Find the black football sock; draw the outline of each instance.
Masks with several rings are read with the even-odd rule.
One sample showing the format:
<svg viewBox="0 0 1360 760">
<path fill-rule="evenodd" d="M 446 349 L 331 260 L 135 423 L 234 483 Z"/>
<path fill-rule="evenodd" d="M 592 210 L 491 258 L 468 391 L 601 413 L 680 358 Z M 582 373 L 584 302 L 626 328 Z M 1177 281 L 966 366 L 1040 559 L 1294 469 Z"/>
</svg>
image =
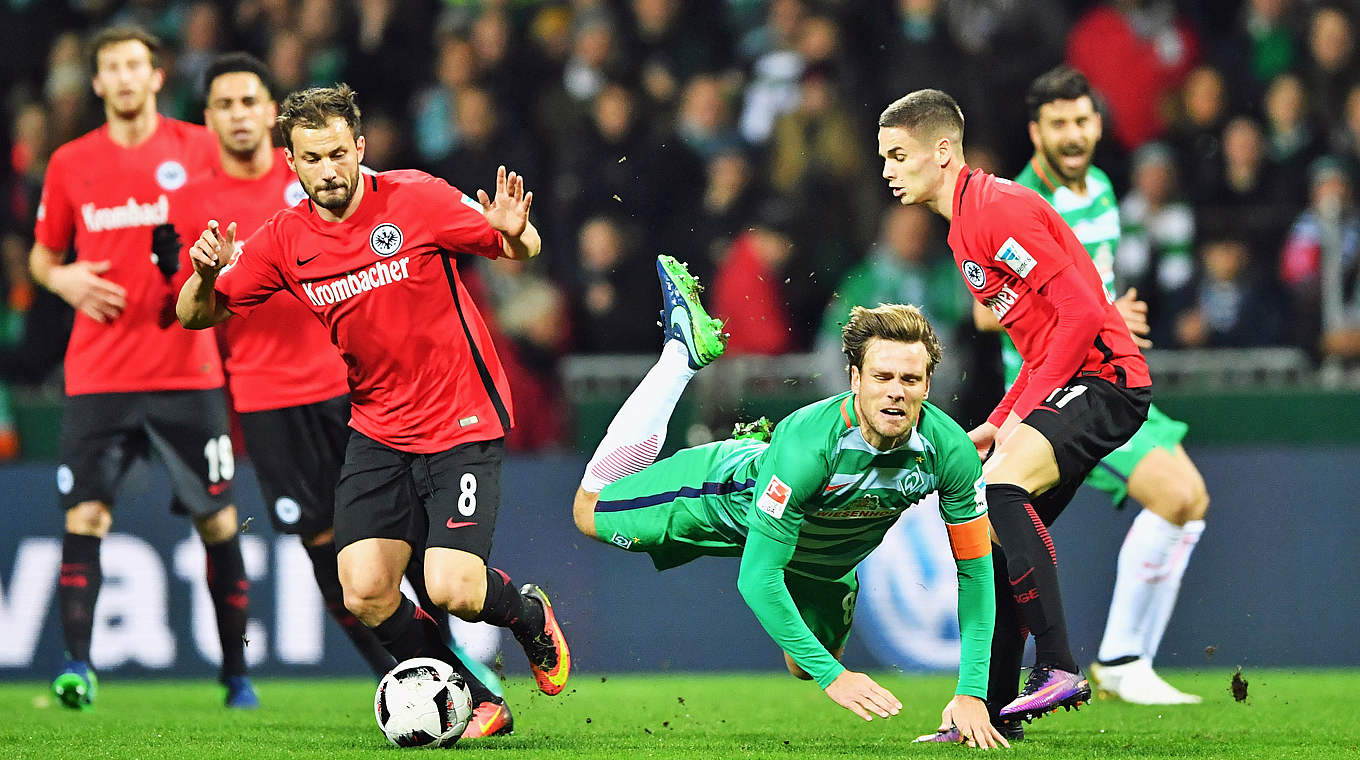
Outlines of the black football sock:
<svg viewBox="0 0 1360 760">
<path fill-rule="evenodd" d="M 1078 667 L 1070 650 L 1056 567 L 1056 553 L 1050 535 L 1030 504 L 1031 496 L 1026 490 L 1011 484 L 986 486 L 989 516 L 1004 550 L 1010 590 L 1027 626 L 1036 639 L 1036 665 L 1050 665 L 1069 672 L 1078 672 Z"/>
<path fill-rule="evenodd" d="M 94 608 L 102 581 L 102 571 L 100 561 L 101 537 L 69 533 L 64 534 L 59 581 L 60 612 L 66 648 L 69 658 L 89 663 Z"/>
<path fill-rule="evenodd" d="M 503 570 L 487 567 L 487 591 L 482 611 L 474 620 L 508 628 L 517 639 L 521 641 L 542 634 L 545 624 L 545 613 L 537 601 L 526 600 L 513 585 L 508 575 Z"/>
<path fill-rule="evenodd" d="M 339 625 L 374 673 L 380 677 L 388 672 L 396 663 L 373 632 L 361 623 L 344 605 L 343 592 L 338 576 L 337 556 L 334 544 L 329 542 L 324 544 L 303 545 L 311 561 L 315 578 L 328 612 Z"/>
<path fill-rule="evenodd" d="M 1016 698 L 1019 692 L 1019 678 L 1024 647 L 1028 632 L 1024 629 L 1020 612 L 1011 592 L 1007 574 L 1006 559 L 1003 549 L 993 544 L 992 559 L 995 579 L 996 615 L 991 651 L 987 704 L 992 723 L 997 723 L 1000 710 Z"/>
<path fill-rule="evenodd" d="M 238 533 L 227 540 L 212 545 L 205 544 L 207 585 L 215 610 L 222 652 L 221 679 L 245 675 L 244 639 L 248 612 L 249 581 L 246 577 Z"/>
<path fill-rule="evenodd" d="M 470 691 L 474 705 L 498 699 L 484 684 L 473 675 L 461 660 L 441 639 L 435 621 L 408 598 L 402 595 L 401 602 L 393 615 L 372 629 L 389 653 L 399 662 L 416 657 L 429 657 L 449 663 L 464 679 Z"/>
</svg>

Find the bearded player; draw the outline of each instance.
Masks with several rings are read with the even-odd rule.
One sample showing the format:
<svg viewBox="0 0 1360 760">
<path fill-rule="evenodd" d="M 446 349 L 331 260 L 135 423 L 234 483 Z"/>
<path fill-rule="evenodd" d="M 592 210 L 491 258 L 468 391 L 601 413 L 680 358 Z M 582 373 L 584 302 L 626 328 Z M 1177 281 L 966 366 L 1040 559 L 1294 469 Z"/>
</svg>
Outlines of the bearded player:
<svg viewBox="0 0 1360 760">
<path fill-rule="evenodd" d="M 1084 482 L 1108 495 L 1118 509 L 1131 497 L 1143 507 L 1128 531 L 1118 557 L 1116 578 L 1104 635 L 1089 674 L 1102 692 L 1136 704 L 1200 703 L 1200 697 L 1176 690 L 1153 670 L 1152 663 L 1175 606 L 1183 574 L 1204 527 L 1209 498 L 1202 476 L 1180 443 L 1189 428 L 1151 405 L 1147 420 L 1129 441 L 1099 462 Z M 1091 162 L 1103 129 L 1087 79 L 1074 69 L 1061 65 L 1033 81 L 1026 96 L 1030 116 L 1029 134 L 1036 152 L 1015 181 L 1038 192 L 1067 222 L 1095 263 L 1108 297 L 1114 298 L 1114 257 L 1121 230 L 1117 203 L 1109 177 Z M 1131 289 L 1114 302 L 1133 331 L 1147 333 L 1146 306 Z M 1012 342 L 1003 335 L 1002 345 L 1007 387 L 1016 380 L 1022 361 Z M 1002 329 L 990 309 L 975 305 L 975 319 L 980 329 Z"/>
<path fill-rule="evenodd" d="M 272 217 L 235 252 L 236 222 L 221 227 L 214 219 L 190 249 L 194 270 L 181 290 L 176 311 L 181 324 L 194 330 L 220 324 L 234 314 L 245 318 L 277 292 L 287 290 L 324 324 L 348 365 L 352 428 L 336 492 L 334 527 L 340 580 L 347 608 L 373 631 L 396 660 L 428 655 L 445 660 L 468 680 L 475 706 L 469 729 L 476 736 L 510 733 L 513 726 L 510 711 L 445 644 L 434 621 L 398 590 L 413 550 L 424 547 L 425 586 L 434 602 L 461 619 L 508 627 L 525 651 L 541 692 L 560 694 L 570 673 L 570 653 L 545 592 L 531 583 L 517 591 L 504 571 L 486 566 L 500 500 L 500 475 L 505 436 L 513 420 L 506 378 L 485 324 L 453 266 L 454 253 L 525 259 L 538 255 L 541 239 L 528 218 L 532 200 L 521 177 L 500 167 L 494 198 L 479 190 L 480 203 L 439 179 L 417 170 L 361 174 L 364 140 L 354 91 L 342 85 L 294 92 L 283 102 L 278 120 L 287 159 L 307 192 L 307 200 Z"/>
</svg>

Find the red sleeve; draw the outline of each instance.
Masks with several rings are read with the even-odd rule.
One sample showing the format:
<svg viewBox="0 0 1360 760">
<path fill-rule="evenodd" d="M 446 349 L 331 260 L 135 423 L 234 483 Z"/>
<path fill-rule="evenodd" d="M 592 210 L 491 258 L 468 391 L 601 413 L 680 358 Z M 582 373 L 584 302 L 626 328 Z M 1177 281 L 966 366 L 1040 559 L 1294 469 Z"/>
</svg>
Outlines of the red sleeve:
<svg viewBox="0 0 1360 760">
<path fill-rule="evenodd" d="M 1031 290 L 1038 291 L 1057 273 L 1071 264 L 1072 256 L 1065 248 L 1059 232 L 1053 229 L 1046 215 L 1052 209 L 1036 193 L 1030 197 L 1014 195 L 988 209 L 984 230 L 993 266 L 1006 268 L 1022 279 Z"/>
<path fill-rule="evenodd" d="M 501 234 L 490 226 L 484 216 L 484 209 L 474 198 L 463 193 L 440 178 L 430 177 L 428 187 L 437 208 L 444 209 L 432 222 L 435 241 L 444 250 L 461 253 L 470 253 L 494 259 L 504 255 L 504 243 Z"/>
<path fill-rule="evenodd" d="M 64 167 L 63 152 L 59 151 L 52 158 L 45 173 L 44 182 L 37 214 L 34 235 L 37 242 L 50 249 L 63 253 L 70 248 L 74 234 L 74 210 L 70 203 L 64 185 Z"/>
<path fill-rule="evenodd" d="M 1098 299 L 1095 291 L 1082 278 L 1074 266 L 1069 265 L 1052 276 L 1047 285 L 1035 294 L 1050 302 L 1055 312 L 1057 324 L 1049 338 L 1049 343 L 1043 362 L 1029 374 L 1027 386 L 1016 398 L 1012 410 L 1023 419 L 1046 397 L 1073 377 L 1081 366 L 1103 325 L 1107 306 Z"/>
<path fill-rule="evenodd" d="M 242 244 L 238 242 L 232 263 L 220 273 L 214 287 L 223 304 L 236 315 L 244 316 L 264 302 L 275 292 L 286 289 L 287 285 L 276 262 L 277 254 L 273 236 L 275 225 L 272 219 Z"/>
</svg>

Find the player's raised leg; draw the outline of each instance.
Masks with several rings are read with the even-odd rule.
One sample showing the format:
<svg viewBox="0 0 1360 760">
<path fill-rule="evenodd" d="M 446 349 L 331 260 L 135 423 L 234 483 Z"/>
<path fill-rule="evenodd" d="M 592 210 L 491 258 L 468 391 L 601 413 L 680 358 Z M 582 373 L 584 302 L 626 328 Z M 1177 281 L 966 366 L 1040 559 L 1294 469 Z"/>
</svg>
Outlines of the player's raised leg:
<svg viewBox="0 0 1360 760">
<path fill-rule="evenodd" d="M 656 262 L 662 290 L 663 306 L 661 317 L 664 339 L 661 356 L 617 412 L 586 468 L 574 505 L 574 514 L 578 528 L 587 535 L 594 537 L 594 506 L 600 492 L 607 485 L 643 469 L 654 462 L 664 443 L 668 423 L 680 396 L 696 372 L 716 360 L 725 350 L 727 337 L 720 321 L 709 316 L 700 299 L 702 288 L 684 264 L 669 256 L 661 255 Z"/>
<path fill-rule="evenodd" d="M 1173 447 L 1152 448 L 1143 453 L 1128 478 L 1128 494 L 1145 506 L 1135 519 L 1119 552 L 1116 581 L 1107 623 L 1096 662 L 1091 665 L 1092 678 L 1103 693 L 1135 704 L 1184 704 L 1201 702 L 1200 697 L 1182 692 L 1166 682 L 1152 669 L 1152 662 L 1175 605 L 1185 568 L 1202 531 L 1209 498 L 1201 475 L 1179 444 Z M 1133 440 L 1144 434 L 1145 426 Z"/>
</svg>

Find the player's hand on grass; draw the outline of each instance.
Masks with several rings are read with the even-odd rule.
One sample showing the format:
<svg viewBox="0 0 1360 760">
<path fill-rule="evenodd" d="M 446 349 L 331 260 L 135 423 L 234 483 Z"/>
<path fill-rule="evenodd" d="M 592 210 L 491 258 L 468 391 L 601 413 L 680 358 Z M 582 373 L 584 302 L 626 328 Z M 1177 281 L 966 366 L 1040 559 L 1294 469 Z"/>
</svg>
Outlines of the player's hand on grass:
<svg viewBox="0 0 1360 760">
<path fill-rule="evenodd" d="M 490 225 L 507 237 L 516 238 L 523 234 L 527 226 L 529 213 L 534 193 L 525 191 L 523 177 L 512 171 L 507 173 L 506 167 L 503 165 L 498 168 L 494 198 L 490 198 L 484 190 L 478 189 L 477 194 L 478 200 L 484 208 L 484 216 Z"/>
<path fill-rule="evenodd" d="M 229 224 L 224 233 L 216 220 L 212 220 L 190 249 L 190 257 L 196 273 L 203 279 L 209 282 L 214 281 L 219 273 L 230 263 L 235 250 L 236 222 Z"/>
<path fill-rule="evenodd" d="M 884 718 L 898 714 L 902 706 L 901 702 L 887 690 L 880 686 L 870 677 L 862 673 L 845 670 L 825 689 L 828 696 L 838 704 L 848 709 L 868 722 L 874 714 Z"/>
<path fill-rule="evenodd" d="M 1010 747 L 1009 743 L 992 724 L 984 701 L 976 697 L 965 695 L 956 695 L 943 709 L 939 731 L 947 731 L 951 726 L 957 728 L 966 745 L 970 747 L 980 747 L 984 749 L 996 747 Z"/>
<path fill-rule="evenodd" d="M 1148 307 L 1146 302 L 1138 299 L 1138 295 L 1135 288 L 1130 287 L 1124 294 L 1113 302 L 1133 337 L 1135 344 L 1140 348 L 1149 348 L 1154 344 L 1145 337 L 1150 333 L 1150 326 L 1147 319 Z"/>
<path fill-rule="evenodd" d="M 976 447 L 979 458 L 985 460 L 991 450 L 998 431 L 998 427 L 989 422 L 984 422 L 973 429 L 967 434 Z"/>
<path fill-rule="evenodd" d="M 48 287 L 74 308 L 99 323 L 108 323 L 119 317 L 126 306 L 126 290 L 117 283 L 99 276 L 111 269 L 111 261 L 79 261 L 53 268 L 49 276 Z"/>
</svg>

